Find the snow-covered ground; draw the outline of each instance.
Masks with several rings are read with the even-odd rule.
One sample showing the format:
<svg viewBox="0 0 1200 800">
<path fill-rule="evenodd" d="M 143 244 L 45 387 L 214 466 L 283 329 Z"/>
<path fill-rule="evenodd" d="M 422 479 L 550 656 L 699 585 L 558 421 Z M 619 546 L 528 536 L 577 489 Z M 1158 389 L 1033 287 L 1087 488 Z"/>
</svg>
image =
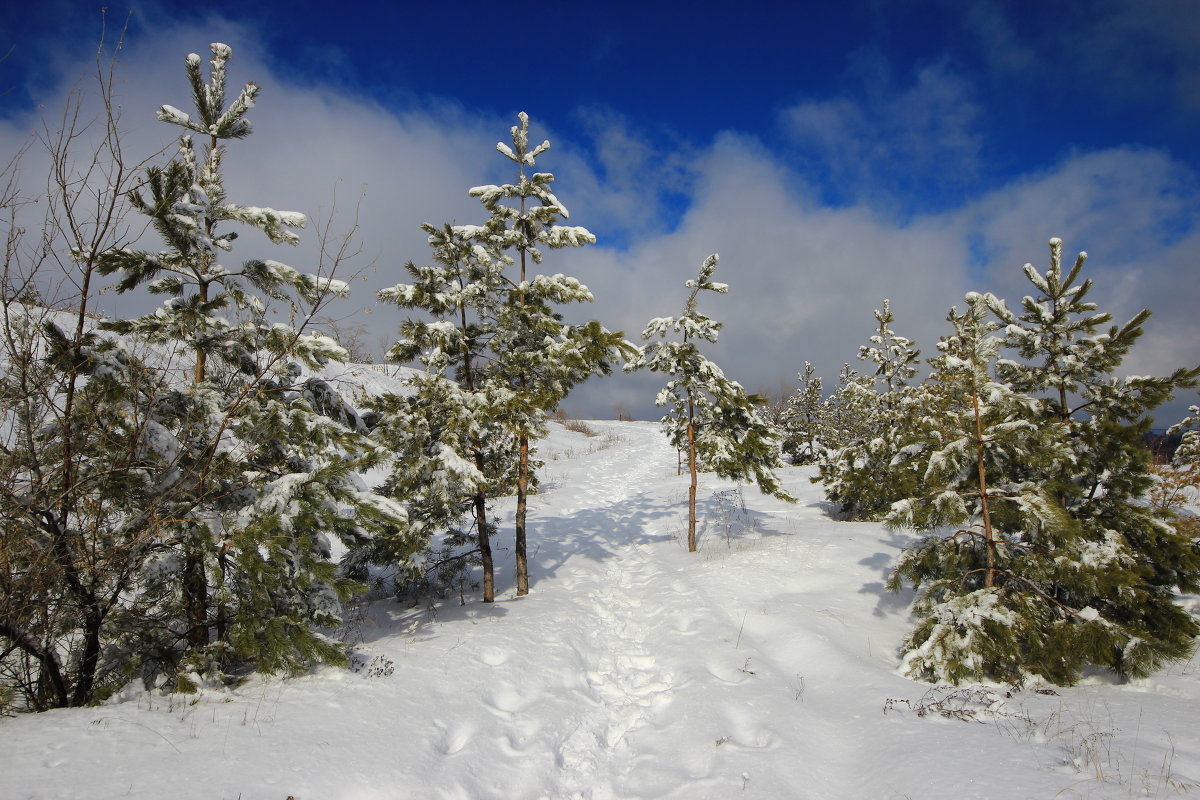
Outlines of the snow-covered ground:
<svg viewBox="0 0 1200 800">
<path fill-rule="evenodd" d="M 706 476 L 701 481 L 701 550 L 689 555 L 683 545 L 687 482 L 654 423 L 588 422 L 598 435 L 589 438 L 556 425 L 543 447 L 543 488 L 530 505 L 532 594 L 518 599 L 511 589 L 511 530 L 498 540 L 499 602 L 483 605 L 477 592 L 429 607 L 407 608 L 383 598 L 356 608 L 345 636 L 356 646 L 356 669 L 321 668 L 295 679 L 255 678 L 234 689 L 206 689 L 197 698 L 129 692 L 105 706 L 0 719 L 0 798 L 116 798 L 311 800 L 393 798 L 1012 798 L 1159 797 L 1200 792 L 1200 661 L 1190 661 L 1146 680 L 1122 684 L 1100 674 L 1071 689 L 1029 686 L 1008 696 L 1005 687 L 934 688 L 898 676 L 896 649 L 909 627 L 908 597 L 889 594 L 881 585 L 905 538 L 873 524 L 832 521 L 807 468 L 785 469 L 785 487 L 801 500 L 793 506 Z M 497 511 L 511 521 L 511 501 Z"/>
</svg>

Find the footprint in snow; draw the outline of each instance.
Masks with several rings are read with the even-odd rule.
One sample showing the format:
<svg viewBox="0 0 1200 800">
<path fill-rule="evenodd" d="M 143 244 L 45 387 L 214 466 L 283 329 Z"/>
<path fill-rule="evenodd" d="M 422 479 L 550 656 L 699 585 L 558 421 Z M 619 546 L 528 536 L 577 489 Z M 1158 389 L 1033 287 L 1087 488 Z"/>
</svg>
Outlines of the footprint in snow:
<svg viewBox="0 0 1200 800">
<path fill-rule="evenodd" d="M 511 685 L 507 683 L 502 683 L 488 689 L 483 702 L 492 710 L 508 714 L 518 711 L 527 705 L 528 701 Z"/>
<path fill-rule="evenodd" d="M 720 660 L 711 658 L 704 662 L 705 669 L 715 678 L 723 683 L 734 685 L 743 683 L 754 674 L 752 666 L 724 663 Z"/>
<path fill-rule="evenodd" d="M 498 647 L 490 646 L 485 646 L 478 651 L 476 655 L 477 660 L 489 666 L 496 667 L 503 665 L 508 661 L 511 655 L 509 651 Z"/>
<path fill-rule="evenodd" d="M 543 727 L 541 722 L 529 716 L 523 716 L 509 721 L 503 734 L 494 737 L 501 752 L 510 757 L 517 757 L 525 754 L 535 747 L 541 750 L 545 745 L 539 735 Z"/>
<path fill-rule="evenodd" d="M 775 731 L 762 725 L 759 719 L 753 714 L 738 706 L 728 705 L 725 708 L 727 728 L 730 732 L 726 739 L 725 746 L 732 749 L 751 750 L 773 749 L 778 746 L 778 737 Z"/>
<path fill-rule="evenodd" d="M 463 750 L 472 739 L 475 732 L 474 724 L 468 722 L 457 722 L 447 726 L 439 722 L 434 723 L 442 732 L 440 748 L 445 755 L 453 755 Z"/>
</svg>

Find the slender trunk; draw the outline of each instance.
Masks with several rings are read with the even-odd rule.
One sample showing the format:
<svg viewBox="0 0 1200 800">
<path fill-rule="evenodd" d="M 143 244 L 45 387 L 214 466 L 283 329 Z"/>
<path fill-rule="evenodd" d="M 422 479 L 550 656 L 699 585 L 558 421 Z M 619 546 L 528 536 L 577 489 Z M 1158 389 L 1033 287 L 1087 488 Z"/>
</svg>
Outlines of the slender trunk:
<svg viewBox="0 0 1200 800">
<path fill-rule="evenodd" d="M 1056 356 L 1051 364 L 1050 369 L 1058 385 L 1059 407 L 1059 416 L 1069 436 L 1071 431 L 1070 418 L 1070 412 L 1066 387 L 1062 377 L 1059 361 Z M 1067 493 L 1064 489 L 1059 493 L 1058 498 L 1060 505 L 1064 508 L 1068 507 L 1070 499 Z M 1058 297 L 1051 297 L 1051 315 L 1053 319 L 1058 319 Z M 1057 351 L 1057 344 L 1055 350 Z"/>
<path fill-rule="evenodd" d="M 980 490 L 981 512 L 984 528 L 986 551 L 986 560 L 985 587 L 994 587 L 995 578 L 996 546 L 990 519 L 989 501 L 984 454 L 985 450 L 978 387 L 973 376 L 971 388 L 975 422 L 977 471 Z"/>
<path fill-rule="evenodd" d="M 208 585 L 205 567 L 204 548 L 201 540 L 206 534 L 202 526 L 195 526 L 183 543 L 183 563 L 182 590 L 187 629 L 188 650 L 195 652 L 209 644 L 208 605 Z M 206 353 L 198 347 L 195 351 L 196 362 L 194 374 L 194 386 L 206 380 Z M 200 304 L 207 303 L 209 299 L 207 281 L 199 275 L 198 290 Z M 197 493 L 202 497 L 205 493 L 204 486 L 197 486 Z M 212 222 L 206 226 L 211 234 Z"/>
<path fill-rule="evenodd" d="M 84 706 L 90 701 L 99 662 L 101 629 L 104 617 L 97 604 L 96 608 L 88 608 L 85 612 L 82 647 L 79 670 L 71 700 L 72 706 Z"/>
<path fill-rule="evenodd" d="M 529 442 L 527 434 L 523 433 L 518 437 L 519 459 L 517 485 L 517 501 L 515 517 L 515 550 L 516 592 L 518 596 L 529 595 L 529 585 L 527 551 L 527 498 L 529 478 Z M 522 288 L 526 278 L 526 249 L 520 248 L 520 281 Z M 525 395 L 528 391 L 527 375 L 521 375 L 519 381 L 521 394 Z M 518 294 L 519 304 L 523 307 L 526 300 L 523 287 Z M 521 216 L 525 217 L 525 197 L 521 198 Z M 522 177 L 524 169 L 522 165 Z"/>
<path fill-rule="evenodd" d="M 64 580 L 71 596 L 81 609 L 83 614 L 82 628 L 85 634 L 74 694 L 74 704 L 81 705 L 89 700 L 99 660 L 100 640 L 100 630 L 105 614 L 93 588 L 84 582 L 73 545 L 67 530 L 67 518 L 56 519 L 53 512 L 42 511 L 39 527 L 51 537 L 56 561 L 63 571 Z M 63 694 L 63 706 L 68 704 L 67 695 Z M 58 666 L 55 660 L 56 671 Z"/>
<path fill-rule="evenodd" d="M 198 540 L 204 535 L 197 527 L 192 529 L 183 544 L 184 558 L 182 581 L 182 588 L 187 626 L 187 639 L 190 651 L 197 651 L 209 644 L 208 618 L 208 588 L 204 562 L 203 549 Z"/>
<path fill-rule="evenodd" d="M 193 530 L 195 537 L 192 542 L 184 541 L 184 564 L 183 589 L 185 612 L 188 624 L 187 637 L 189 649 L 194 652 L 209 645 L 209 592 L 204 555 L 206 548 L 203 538 L 210 534 L 201 526 Z M 198 285 L 198 299 L 201 305 L 209 302 L 209 264 L 207 259 L 199 264 Z M 197 347 L 194 380 L 196 386 L 207 379 L 207 353 Z M 210 135 L 208 157 L 211 163 L 219 145 L 217 136 Z M 211 237 L 215 232 L 216 220 L 205 218 L 205 233 Z M 206 486 L 197 486 L 197 492 L 202 498 L 206 493 Z M 218 616 L 226 618 L 229 610 L 223 608 L 218 610 Z"/>
<path fill-rule="evenodd" d="M 63 414 L 66 434 L 63 438 L 62 469 L 62 489 L 56 524 L 50 526 L 58 561 L 67 578 L 68 587 L 83 611 L 83 645 L 74 690 L 69 701 L 74 705 L 83 705 L 89 700 L 99 662 L 101 625 L 105 617 L 92 585 L 85 584 L 87 565 L 80 567 L 79 560 L 83 558 L 87 548 L 71 530 L 70 520 L 76 504 L 74 489 L 75 481 L 74 410 L 77 391 L 78 365 L 81 361 L 82 349 L 90 291 L 90 281 L 94 270 L 92 256 L 84 264 L 71 351 L 71 367 L 66 380 Z M 66 689 L 61 677 L 51 674 L 50 678 L 56 697 L 61 697 L 63 705 L 67 705 Z M 56 659 L 52 665 L 55 672 L 59 669 Z"/>
<path fill-rule="evenodd" d="M 218 571 L 217 582 L 214 588 L 216 595 L 221 595 L 228 579 L 231 566 L 228 555 L 229 541 L 222 545 L 217 558 L 217 565 Z M 227 604 L 219 603 L 216 610 L 214 624 L 217 641 L 227 641 L 229 632 L 229 610 Z"/>
<path fill-rule="evenodd" d="M 688 547 L 689 552 L 696 552 L 697 548 L 696 537 L 697 460 L 696 453 L 694 418 L 694 403 L 689 389 L 688 396 L 688 424 L 687 428 L 688 440 L 688 463 L 690 475 L 689 502 Z"/>
<path fill-rule="evenodd" d="M 187 622 L 187 638 L 189 650 L 195 652 L 209 644 L 209 611 L 208 584 L 205 566 L 203 536 L 208 535 L 200 527 L 193 531 L 195 539 L 184 542 L 183 600 Z M 195 348 L 194 384 L 199 385 L 207 379 L 207 354 L 202 348 Z M 203 262 L 199 265 L 198 284 L 198 300 L 202 306 L 209 301 L 208 263 Z M 217 136 L 211 136 L 209 143 L 209 161 L 213 159 L 218 147 Z M 205 230 L 210 237 L 214 233 L 215 221 L 206 217 Z M 197 486 L 197 492 L 202 498 L 205 493 L 205 486 Z M 222 608 L 217 615 L 223 617 L 228 613 Z"/>
<path fill-rule="evenodd" d="M 516 523 L 515 532 L 516 582 L 518 596 L 529 595 L 529 583 L 527 553 L 526 522 L 529 469 L 529 441 L 527 436 L 522 435 L 519 439 L 519 457 L 520 461 L 517 490 Z"/>
<path fill-rule="evenodd" d="M 486 499 L 482 493 L 473 496 L 474 511 L 476 519 L 477 536 L 483 569 L 483 602 L 488 603 L 494 602 L 495 596 L 494 573 L 494 567 L 490 541 L 490 525 L 487 519 Z M 483 454 L 477 451 L 475 455 L 475 462 L 478 469 L 482 470 L 484 466 Z"/>
<path fill-rule="evenodd" d="M 479 490 L 472 498 L 476 525 L 478 545 L 481 557 L 483 576 L 483 602 L 492 603 L 495 598 L 494 565 L 490 540 L 491 529 L 487 518 L 486 495 Z M 466 390 L 472 394 L 476 392 L 476 386 L 473 367 L 473 356 L 467 335 L 468 325 L 465 306 L 460 306 L 459 311 L 462 336 L 463 368 L 463 378 Z M 473 452 L 474 463 L 481 475 L 485 473 L 486 464 L 483 450 L 476 448 Z M 459 279 L 461 288 L 463 284 L 460 271 Z"/>
<path fill-rule="evenodd" d="M 193 380 L 194 384 L 198 384 L 205 380 L 206 374 L 206 353 L 202 350 L 196 350 L 196 362 Z"/>
</svg>

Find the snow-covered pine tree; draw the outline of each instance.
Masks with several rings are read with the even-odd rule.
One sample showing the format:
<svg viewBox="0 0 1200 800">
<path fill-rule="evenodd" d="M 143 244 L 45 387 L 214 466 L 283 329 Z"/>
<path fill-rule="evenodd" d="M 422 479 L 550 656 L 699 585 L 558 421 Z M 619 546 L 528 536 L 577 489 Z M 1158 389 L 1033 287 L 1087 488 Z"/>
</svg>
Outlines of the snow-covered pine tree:
<svg viewBox="0 0 1200 800">
<path fill-rule="evenodd" d="M 870 433 L 874 424 L 879 397 L 874 388 L 874 377 L 861 375 L 845 362 L 838 376 L 838 385 L 825 403 L 825 426 L 827 453 L 835 458 L 840 451 L 857 441 L 865 440 Z"/>
<path fill-rule="evenodd" d="M 878 324 L 876 333 L 869 337 L 870 344 L 861 346 L 858 353 L 858 359 L 872 362 L 877 365 L 875 373 L 876 380 L 882 384 L 881 403 L 885 413 L 895 410 L 899 403 L 899 395 L 915 375 L 920 353 L 913 345 L 912 341 L 895 333 L 890 326 L 894 321 L 889 299 L 884 299 L 882 309 L 877 309 L 873 312 Z"/>
<path fill-rule="evenodd" d="M 1200 469 L 1200 405 L 1191 405 L 1189 409 L 1189 416 L 1169 429 L 1169 434 L 1176 434 L 1181 436 L 1180 442 L 1173 456 L 1173 463 L 1179 466 Z"/>
<path fill-rule="evenodd" d="M 1167 435 L 1180 437 L 1170 461 L 1166 463 L 1155 463 L 1151 468 L 1156 481 L 1149 491 L 1150 506 L 1156 511 L 1183 536 L 1200 544 L 1200 517 L 1189 508 L 1200 502 L 1200 404 L 1189 407 L 1189 416 L 1167 430 Z"/>
<path fill-rule="evenodd" d="M 764 403 L 764 398 L 747 394 L 741 385 L 727 378 L 719 367 L 700 352 L 696 340 L 716 342 L 722 324 L 697 311 L 697 301 L 700 290 L 727 293 L 728 285 L 711 280 L 720 259 L 715 253 L 704 260 L 697 278 L 686 281 L 685 288 L 692 289 L 681 316 L 650 319 L 642 334 L 644 340 L 655 340 L 646 346 L 641 356 L 627 365 L 626 370 L 645 368 L 673 376 L 656 398 L 656 405 L 672 409 L 662 418 L 672 445 L 687 452 L 690 477 L 689 500 L 688 551 L 696 552 L 696 519 L 697 471 L 702 469 L 736 481 L 753 481 L 763 493 L 791 501 L 791 497 L 782 489 L 774 471 L 781 466 L 780 451 L 774 428 L 761 417 L 755 407 Z M 669 341 L 670 332 L 682 333 L 682 341 Z"/>
<path fill-rule="evenodd" d="M 374 434 L 394 452 L 392 472 L 387 484 L 388 493 L 408 504 L 410 522 L 416 532 L 430 540 L 445 532 L 447 537 L 421 562 L 413 565 L 412 582 L 444 591 L 476 554 L 483 570 L 483 601 L 494 602 L 494 569 L 490 539 L 494 528 L 488 517 L 488 502 L 497 495 L 514 462 L 510 442 L 499 427 L 499 411 L 508 403 L 508 388 L 494 379 L 487 350 L 496 334 L 496 322 L 509 289 L 502 274 L 512 261 L 471 240 L 480 231 L 470 226 L 424 226 L 435 264 L 428 266 L 405 265 L 412 282 L 380 291 L 379 299 L 405 308 L 423 310 L 433 321 L 407 320 L 401 328 L 402 338 L 388 351 L 388 358 L 403 362 L 419 359 L 427 371 L 411 380 L 412 395 L 383 397 L 376 403 L 382 419 Z M 466 530 L 461 527 L 463 519 L 471 520 Z"/>
<path fill-rule="evenodd" d="M 338 623 L 337 604 L 357 586 L 332 563 L 328 535 L 338 536 L 352 552 L 365 547 L 390 557 L 411 549 L 403 507 L 366 489 L 354 473 L 380 461 L 386 452 L 365 436 L 315 412 L 310 402 L 314 387 L 300 380 L 304 371 L 345 355 L 327 336 L 303 334 L 303 327 L 267 322 L 267 301 L 289 302 L 301 320 L 308 320 L 331 296 L 345 294 L 346 285 L 328 275 L 304 274 L 280 262 L 254 259 L 234 269 L 220 264 L 219 254 L 230 250 L 238 232 L 218 229 L 230 221 L 261 230 L 274 244 L 293 244 L 306 219 L 301 214 L 233 203 L 226 196 L 222 166 L 225 140 L 245 138 L 252 130 L 246 116 L 260 90 L 249 82 L 227 107 L 224 87 L 230 47 L 214 43 L 209 81 L 204 81 L 198 54 L 187 56 L 186 71 L 197 113 L 194 117 L 172 106 L 160 107 L 158 118 L 201 136 L 199 152 L 190 134 L 181 135 L 178 157 L 164 167 L 151 167 L 146 178 L 147 195 L 130 195 L 134 208 L 148 217 L 166 246 L 158 253 L 125 248 L 103 254 L 101 271 L 119 274 L 118 292 L 142 286 L 169 299 L 152 315 L 106 325 L 108 329 L 155 343 L 169 352 L 182 348 L 194 362 L 190 383 L 154 399 L 164 420 L 154 443 L 175 465 L 148 530 L 157 531 L 159 559 L 146 574 L 143 589 L 175 598 L 158 612 L 165 623 L 145 632 L 139 658 L 146 673 L 173 672 L 177 689 L 190 685 L 185 672 L 241 662 L 265 671 L 289 670 L 313 660 L 342 660 L 342 649 L 318 630 Z"/>
<path fill-rule="evenodd" d="M 826 485 L 826 498 L 838 505 L 842 514 L 851 519 L 877 519 L 886 513 L 892 502 L 908 495 L 916 488 L 917 474 L 906 458 L 896 458 L 900 451 L 899 442 L 920 406 L 920 390 L 910 385 L 920 356 L 910 340 L 896 334 L 890 327 L 895 319 L 886 298 L 882 308 L 874 311 L 878 329 L 859 350 L 858 358 L 876 364 L 874 375 L 861 381 L 846 378 L 841 386 L 847 393 L 833 399 L 850 407 L 841 411 L 843 418 L 850 418 L 859 435 L 842 443 L 839 451 L 823 462 L 820 478 Z"/>
<path fill-rule="evenodd" d="M 534 467 L 531 461 L 531 442 L 543 435 L 548 414 L 558 407 L 573 387 L 595 374 L 609 374 L 615 361 L 631 356 L 637 350 L 619 333 L 608 332 L 597 320 L 581 325 L 567 325 L 555 308 L 564 304 L 593 301 L 592 293 L 577 279 L 560 274 L 529 276 L 529 266 L 542 263 L 543 250 L 594 244 L 596 238 L 583 227 L 559 225 L 558 220 L 570 218 L 568 211 L 550 190 L 553 173 L 532 172 L 537 158 L 551 146 L 547 140 L 530 149 L 528 116 L 522 111 L 511 131 L 512 146 L 499 142 L 495 149 L 517 166 L 517 183 L 471 187 L 469 193 L 480 200 L 491 217 L 476 233 L 475 240 L 499 255 L 511 253 L 517 273 L 510 281 L 509 295 L 496 320 L 496 332 L 490 344 L 496 378 L 507 382 L 513 397 L 503 410 L 501 424 L 515 438 L 518 468 L 515 546 L 517 595 L 529 592 L 527 552 L 527 498 Z"/>
<path fill-rule="evenodd" d="M 782 420 L 783 433 L 782 452 L 789 456 L 794 464 L 809 464 L 817 462 L 825 439 L 826 413 L 827 407 L 822 397 L 822 379 L 816 375 L 812 363 L 805 361 L 805 371 L 797 375 L 800 385 L 799 389 L 788 399 Z"/>
<path fill-rule="evenodd" d="M 1106 326 L 1112 317 L 1086 298 L 1093 284 L 1089 278 L 1077 283 L 1088 254 L 1082 252 L 1064 275 L 1061 239 L 1050 239 L 1051 261 L 1044 275 L 1028 263 L 1023 270 L 1039 295 L 1023 298 L 1020 316 L 995 297 L 988 297 L 990 307 L 1006 326 L 1006 342 L 1022 359 L 1001 361 L 1000 376 L 1017 390 L 1044 397 L 1041 422 L 1062 424 L 1068 430 L 1071 456 L 1030 474 L 1053 491 L 1082 530 L 1082 536 L 1112 563 L 1130 566 L 1106 575 L 1105 580 L 1080 589 L 1053 587 L 1054 598 L 1072 609 L 1093 608 L 1113 633 L 1106 643 L 1087 650 L 1088 663 L 1105 666 L 1122 675 L 1144 675 L 1191 652 L 1200 624 L 1175 603 L 1176 592 L 1200 590 L 1200 554 L 1192 541 L 1147 506 L 1143 498 L 1154 482 L 1145 437 L 1151 425 L 1150 413 L 1180 388 L 1194 388 L 1200 380 L 1200 367 L 1180 369 L 1168 377 L 1115 377 L 1118 368 L 1142 332 L 1150 310 L 1143 310 L 1122 326 Z"/>
<path fill-rule="evenodd" d="M 926 539 L 903 553 L 889 584 L 896 591 L 908 580 L 919 590 L 913 609 L 919 623 L 904 645 L 904 671 L 917 678 L 955 683 L 984 680 L 1019 682 L 1037 675 L 1060 684 L 1073 683 L 1094 654 L 1121 640 L 1120 633 L 1104 621 L 1096 608 L 1073 604 L 1072 598 L 1131 573 L 1131 566 L 1112 541 L 1088 542 L 1080 536 L 1079 524 L 1063 509 L 1054 491 L 1036 475 L 1071 457 L 1065 424 L 1041 419 L 1041 403 L 992 376 L 1000 341 L 983 297 L 971 292 L 965 313 L 950 312 L 954 333 L 939 342 L 926 409 L 907 445 L 925 454 L 921 490 L 893 505 L 886 519 L 888 525 L 932 532 Z"/>
</svg>

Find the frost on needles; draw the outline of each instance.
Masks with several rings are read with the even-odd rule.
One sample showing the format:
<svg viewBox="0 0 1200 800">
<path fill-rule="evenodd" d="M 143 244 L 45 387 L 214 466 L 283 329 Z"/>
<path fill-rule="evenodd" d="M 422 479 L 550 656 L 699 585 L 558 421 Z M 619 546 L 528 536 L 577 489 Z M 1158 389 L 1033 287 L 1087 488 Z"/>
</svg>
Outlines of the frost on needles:
<svg viewBox="0 0 1200 800">
<path fill-rule="evenodd" d="M 101 272 L 119 275 L 118 292 L 141 287 L 168 298 L 156 312 L 140 318 L 107 323 L 105 329 L 150 341 L 192 363 L 190 381 L 144 400 L 156 420 L 157 464 L 164 477 L 150 510 L 157 542 L 138 588 L 158 601 L 146 610 L 147 619 L 129 664 L 149 679 L 162 674 L 178 688 L 187 688 L 195 677 L 251 665 L 263 671 L 294 670 L 313 660 L 343 661 L 343 648 L 320 631 L 339 623 L 338 605 L 358 584 L 332 561 L 328 536 L 337 536 L 347 548 L 347 567 L 360 575 L 366 558 L 402 558 L 412 547 L 403 506 L 368 490 L 356 474 L 380 462 L 387 453 L 367 437 L 356 413 L 331 399 L 335 392 L 305 372 L 347 354 L 329 337 L 305 333 L 303 326 L 331 297 L 345 294 L 346 285 L 329 274 L 307 274 L 278 261 L 252 259 L 233 267 L 221 263 L 239 234 L 226 224 L 258 230 L 275 244 L 296 244 L 304 215 L 236 203 L 227 197 L 223 169 L 224 141 L 245 138 L 253 131 L 246 117 L 260 90 L 251 82 L 226 106 L 226 70 L 231 48 L 213 43 L 209 80 L 203 79 L 200 56 L 188 55 L 185 66 L 196 114 L 163 105 L 158 119 L 187 129 L 170 164 L 148 169 L 145 192 L 129 196 L 134 208 L 148 218 L 165 246 L 156 252 L 128 249 L 110 251 L 100 261 Z M 267 322 L 267 311 L 273 300 L 290 304 L 300 325 Z"/>
<path fill-rule="evenodd" d="M 899 439 L 923 406 L 924 388 L 912 385 L 920 355 L 911 339 L 898 335 L 892 328 L 894 317 L 889 300 L 885 299 L 881 308 L 874 311 L 877 327 L 868 344 L 859 348 L 858 359 L 875 364 L 873 375 L 859 375 L 846 366 L 824 417 L 822 430 L 825 447 L 820 469 L 820 479 L 825 483 L 827 498 L 838 506 L 841 514 L 850 520 L 881 519 L 892 502 L 903 497 L 916 486 L 917 477 L 907 463 L 909 454 Z"/>
<path fill-rule="evenodd" d="M 421 584 L 448 564 L 462 565 L 464 558 L 478 556 L 483 568 L 483 601 L 493 602 L 495 594 L 487 503 L 511 487 L 516 493 L 515 535 L 516 593 L 529 593 L 527 546 L 527 497 L 536 484 L 536 440 L 544 434 L 548 416 L 576 386 L 594 375 L 608 374 L 614 363 L 635 353 L 636 348 L 595 320 L 579 325 L 565 324 L 557 306 L 593 301 L 592 293 L 579 280 L 562 274 L 530 274 L 531 268 L 542 263 L 548 251 L 594 243 L 596 238 L 584 227 L 561 225 L 570 213 L 550 189 L 553 173 L 531 171 L 550 146 L 548 140 L 530 148 L 528 117 L 523 111 L 510 131 L 511 144 L 497 143 L 496 150 L 516 167 L 515 183 L 472 187 L 468 194 L 479 199 L 489 217 L 480 225 L 424 225 L 436 264 L 426 267 L 406 266 L 411 281 L 380 292 L 380 300 L 432 315 L 434 322 L 406 321 L 388 357 L 402 361 L 419 359 L 427 373 L 413 380 L 414 398 L 386 400 L 384 437 L 400 451 L 447 463 L 444 491 L 424 488 L 425 467 L 398 465 L 389 484 L 395 496 L 413 498 L 408 507 L 433 548 L 411 575 Z"/>
<path fill-rule="evenodd" d="M 903 554 L 890 582 L 894 589 L 909 581 L 919 590 L 914 609 L 919 624 L 904 645 L 904 666 L 913 676 L 941 681 L 1046 679 L 1058 684 L 1074 684 L 1088 665 L 1107 668 L 1122 676 L 1143 676 L 1191 653 L 1200 624 L 1175 602 L 1176 593 L 1200 590 L 1200 556 L 1191 537 L 1142 500 L 1153 481 L 1145 439 L 1152 411 L 1177 389 L 1197 386 L 1200 368 L 1180 369 L 1167 378 L 1114 376 L 1142 329 L 1148 310 L 1118 327 L 1086 297 L 1093 283 L 1079 280 L 1086 253 L 1064 274 L 1060 240 L 1052 239 L 1050 266 L 1044 274 L 1027 264 L 1024 272 L 1038 293 L 1023 300 L 1020 315 L 992 295 L 969 294 L 965 313 L 950 312 L 954 332 L 940 342 L 922 413 L 899 432 L 905 469 L 917 468 L 921 480 L 913 493 L 891 506 L 887 523 L 930 533 Z M 1012 349 L 1019 358 L 1000 357 L 1000 347 Z"/>
<path fill-rule="evenodd" d="M 762 397 L 747 394 L 740 384 L 727 378 L 719 367 L 700 352 L 696 340 L 716 342 L 721 325 L 698 311 L 697 302 L 700 291 L 727 293 L 728 285 L 711 280 L 720 258 L 714 253 L 704 260 L 697 278 L 686 281 L 685 288 L 691 289 L 682 316 L 651 319 L 642 333 L 644 340 L 651 340 L 640 357 L 625 367 L 629 370 L 643 368 L 672 376 L 655 400 L 657 405 L 671 408 L 662 420 L 672 446 L 687 452 L 690 476 L 688 542 L 689 551 L 696 551 L 696 499 L 698 470 L 714 472 L 722 477 L 740 481 L 753 481 L 764 493 L 790 500 L 779 484 L 775 471 L 781 466 L 779 445 L 774 428 L 760 416 L 757 407 L 767 402 Z M 681 334 L 681 340 L 673 341 L 669 338 L 674 333 Z"/>
</svg>

